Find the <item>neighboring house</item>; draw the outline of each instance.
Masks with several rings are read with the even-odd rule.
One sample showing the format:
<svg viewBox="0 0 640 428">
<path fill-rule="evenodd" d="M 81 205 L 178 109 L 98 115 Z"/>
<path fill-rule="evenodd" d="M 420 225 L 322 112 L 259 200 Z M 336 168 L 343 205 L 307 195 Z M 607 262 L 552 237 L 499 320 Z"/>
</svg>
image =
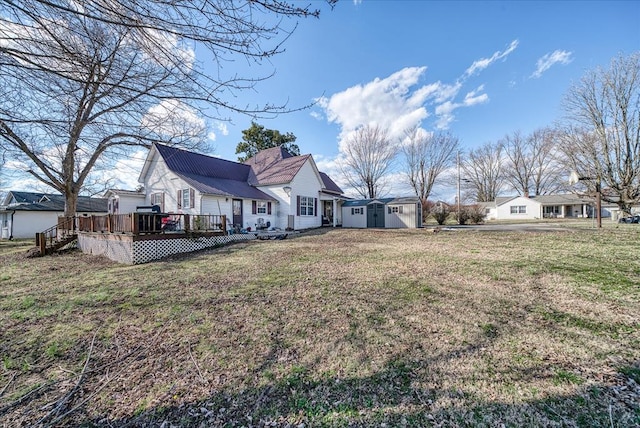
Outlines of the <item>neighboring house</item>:
<svg viewBox="0 0 640 428">
<path fill-rule="evenodd" d="M 499 197 L 493 202 L 487 202 L 479 203 L 485 210 L 487 220 L 525 220 L 547 218 L 581 218 L 594 217 L 594 198 L 584 197 L 574 194 L 560 194 L 558 195 L 541 195 L 529 197 L 521 196 Z M 601 214 L 603 218 L 611 217 L 616 208 L 614 205 L 602 204 Z"/>
<path fill-rule="evenodd" d="M 343 227 L 356 228 L 417 228 L 422 226 L 422 211 L 420 199 L 412 197 L 407 197 L 403 198 L 383 198 L 345 201 L 342 206 L 342 223 Z"/>
<path fill-rule="evenodd" d="M 245 163 L 239 163 L 154 143 L 150 150 L 138 180 L 144 185 L 146 204 L 161 203 L 163 213 L 227 215 L 228 224 L 245 229 L 254 229 L 260 223 L 283 229 L 307 229 L 321 226 L 323 222 L 335 226 L 341 223 L 339 206 L 345 199 L 340 188 L 326 175 L 319 171 L 311 155 L 293 156 L 281 147 L 272 148 L 259 152 Z"/>
<path fill-rule="evenodd" d="M 485 220 L 496 220 L 497 218 L 497 210 L 496 203 L 495 201 L 493 202 L 477 202 L 476 205 L 480 207 L 480 208 L 484 210 L 485 218 Z"/>
<path fill-rule="evenodd" d="M 41 232 L 53 226 L 57 225 L 58 217 L 64 215 L 65 199 L 63 195 L 13 191 L 9 191 L 0 207 L 0 215 L 1 239 L 10 239 L 34 238 L 36 233 Z M 103 214 L 107 213 L 107 199 L 79 196 L 77 206 L 77 215 Z"/>
<path fill-rule="evenodd" d="M 108 202 L 108 213 L 113 214 L 128 213 L 135 212 L 138 206 L 142 206 L 145 205 L 145 194 L 141 191 L 135 191 L 116 189 L 110 189 L 105 192 L 104 197 Z M 165 201 L 159 200 L 150 201 L 151 206 L 156 204 L 161 207 L 161 212 Z"/>
</svg>

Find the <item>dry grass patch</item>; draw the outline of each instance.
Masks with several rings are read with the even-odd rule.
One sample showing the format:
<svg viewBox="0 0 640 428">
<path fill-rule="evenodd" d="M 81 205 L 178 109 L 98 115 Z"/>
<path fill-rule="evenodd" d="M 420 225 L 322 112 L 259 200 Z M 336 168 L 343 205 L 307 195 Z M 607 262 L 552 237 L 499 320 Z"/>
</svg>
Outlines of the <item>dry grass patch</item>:
<svg viewBox="0 0 640 428">
<path fill-rule="evenodd" d="M 442 232 L 375 230 L 336 230 L 311 232 L 291 240 L 250 242 L 140 266 L 125 266 L 75 252 L 55 257 L 25 260 L 20 253 L 0 247 L 3 279 L 0 283 L 0 359 L 0 425 L 76 426 L 170 425 L 239 426 L 289 425 L 324 426 L 380 425 L 399 426 L 612 426 L 640 425 L 638 376 L 640 356 L 640 262 L 637 256 L 638 230 L 626 228 L 601 231 L 583 230 L 537 233 Z"/>
</svg>

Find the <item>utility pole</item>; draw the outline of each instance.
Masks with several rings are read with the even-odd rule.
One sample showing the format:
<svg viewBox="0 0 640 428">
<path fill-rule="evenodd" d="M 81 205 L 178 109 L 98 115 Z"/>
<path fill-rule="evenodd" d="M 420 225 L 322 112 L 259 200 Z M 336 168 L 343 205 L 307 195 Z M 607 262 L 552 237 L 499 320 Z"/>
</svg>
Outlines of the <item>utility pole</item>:
<svg viewBox="0 0 640 428">
<path fill-rule="evenodd" d="M 457 218 L 459 225 L 461 217 L 460 214 L 461 204 L 460 199 L 461 201 L 461 190 L 460 179 L 461 181 L 460 174 L 460 152 L 458 149 L 457 154 Z"/>
</svg>

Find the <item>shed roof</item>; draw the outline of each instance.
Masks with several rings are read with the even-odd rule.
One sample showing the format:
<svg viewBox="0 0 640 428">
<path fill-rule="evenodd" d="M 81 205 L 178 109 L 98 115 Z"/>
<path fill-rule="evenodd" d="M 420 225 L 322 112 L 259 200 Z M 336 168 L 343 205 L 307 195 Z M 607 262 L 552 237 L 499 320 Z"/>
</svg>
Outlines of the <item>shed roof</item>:
<svg viewBox="0 0 640 428">
<path fill-rule="evenodd" d="M 354 200 L 349 200 L 344 202 L 343 206 L 349 207 L 360 206 L 364 206 L 368 205 L 372 203 L 380 203 L 386 205 L 409 204 L 414 204 L 420 202 L 418 198 L 414 197 L 391 197 L 387 198 L 364 199 Z"/>
</svg>

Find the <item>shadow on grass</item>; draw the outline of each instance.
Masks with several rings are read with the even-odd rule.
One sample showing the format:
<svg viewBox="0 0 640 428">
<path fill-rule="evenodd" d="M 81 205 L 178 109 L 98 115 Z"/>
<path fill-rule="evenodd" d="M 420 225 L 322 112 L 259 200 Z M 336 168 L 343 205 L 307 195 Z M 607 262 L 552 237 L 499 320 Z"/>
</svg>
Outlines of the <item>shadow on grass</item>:
<svg viewBox="0 0 640 428">
<path fill-rule="evenodd" d="M 119 427 L 170 426 L 368 426 L 448 426 L 452 427 L 536 426 L 631 427 L 640 426 L 640 406 L 637 401 L 619 401 L 612 403 L 612 397 L 620 398 L 620 387 L 592 385 L 582 388 L 575 394 L 512 403 L 484 401 L 462 390 L 421 388 L 415 372 L 426 369 L 419 363 L 396 360 L 389 363 L 384 369 L 369 377 L 340 379 L 336 376 L 314 381 L 302 367 L 292 370 L 287 377 L 262 386 L 241 391 L 217 390 L 204 400 L 179 406 L 161 406 L 144 410 L 133 416 L 116 420 L 98 418 L 69 420 L 70 425 Z"/>
<path fill-rule="evenodd" d="M 131 427 L 260 427 L 264 426 L 291 427 L 415 426 L 472 427 L 520 426 L 551 427 L 640 427 L 640 387 L 635 383 L 640 372 L 640 362 L 620 369 L 614 382 L 575 386 L 573 394 L 563 395 L 540 394 L 536 399 L 518 399 L 516 393 L 512 402 L 494 401 L 474 393 L 470 383 L 451 388 L 441 383 L 439 374 L 443 364 L 470 356 L 499 336 L 498 330 L 491 330 L 478 337 L 477 342 L 425 358 L 407 358 L 402 350 L 396 351 L 383 367 L 369 376 L 341 377 L 333 373 L 318 374 L 310 367 L 291 365 L 280 376 L 256 381 L 257 385 L 243 388 L 227 385 L 212 388 L 208 396 L 195 402 L 177 403 L 170 389 L 160 400 L 162 404 L 140 409 L 130 415 L 118 419 L 85 413 L 83 407 L 50 425 L 45 422 L 42 426 Z M 280 354 L 286 349 L 277 333 L 272 339 L 272 348 L 261 365 L 254 370 L 255 379 L 260 379 L 259 374 L 277 366 Z M 549 371 L 538 368 L 511 369 L 509 377 L 513 381 L 549 378 Z M 33 410 L 26 403 L 13 410 L 26 414 Z M 497 383 L 495 388 L 505 388 L 504 383 Z M 558 380 L 573 383 L 571 378 Z"/>
</svg>

